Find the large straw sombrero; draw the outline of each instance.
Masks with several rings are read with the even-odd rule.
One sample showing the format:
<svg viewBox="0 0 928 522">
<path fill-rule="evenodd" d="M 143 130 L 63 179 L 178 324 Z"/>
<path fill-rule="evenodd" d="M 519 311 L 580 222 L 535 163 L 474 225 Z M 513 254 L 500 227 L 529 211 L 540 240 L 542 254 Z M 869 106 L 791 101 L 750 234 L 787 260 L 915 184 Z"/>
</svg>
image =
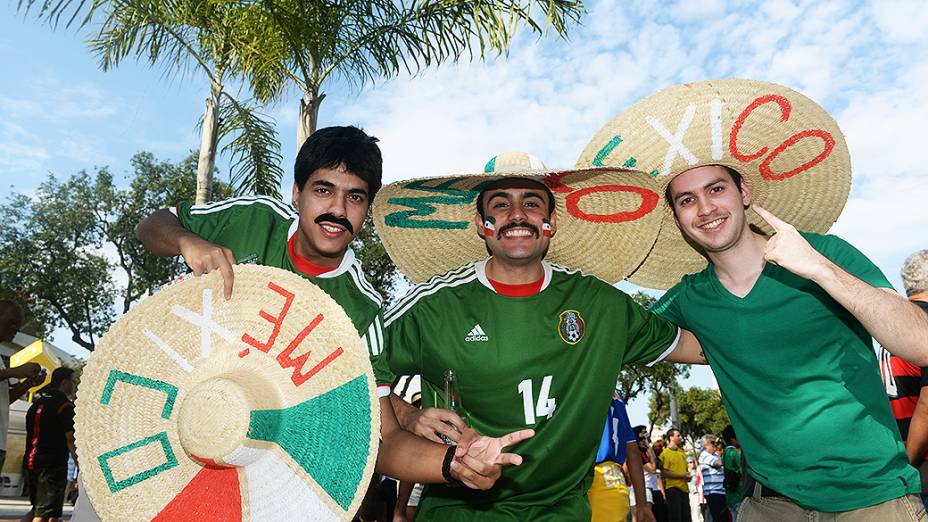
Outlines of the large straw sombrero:
<svg viewBox="0 0 928 522">
<path fill-rule="evenodd" d="M 844 138 L 837 124 L 820 105 L 798 92 L 777 84 L 743 79 L 724 79 L 672 86 L 640 100 L 602 127 L 585 148 L 577 163 L 578 167 L 613 165 L 630 166 L 650 173 L 660 182 L 662 226 L 653 250 L 629 278 L 631 282 L 651 288 L 666 289 L 679 281 L 683 275 L 700 271 L 706 266 L 706 259 L 683 238 L 663 197 L 664 190 L 676 174 L 701 165 L 725 165 L 744 175 L 754 194 L 753 201 L 801 230 L 823 233 L 837 220 L 849 195 L 851 179 L 850 157 Z M 752 210 L 748 215 L 750 221 L 770 233 L 770 228 Z"/>
<path fill-rule="evenodd" d="M 486 183 L 504 177 L 518 176 L 531 178 L 545 183 L 555 195 L 557 214 L 557 230 L 545 259 L 564 266 L 578 269 L 612 283 L 622 280 L 641 262 L 655 240 L 660 224 L 659 212 L 655 212 L 659 198 L 658 185 L 645 173 L 623 168 L 602 168 L 563 170 L 537 170 L 541 163 L 526 153 L 507 153 L 495 157 L 488 162 L 484 173 L 411 180 L 394 183 L 382 188 L 372 208 L 378 233 L 390 257 L 403 273 L 416 283 L 487 256 L 485 241 L 478 236 L 474 221 L 477 195 Z"/>
<path fill-rule="evenodd" d="M 348 316 L 325 292 L 297 274 L 263 266 L 236 265 L 233 298 L 226 302 L 218 272 L 173 284 L 135 306 L 107 332 L 84 369 L 77 401 L 76 441 L 86 493 L 102 520 L 350 520 L 359 505 L 371 475 L 379 442 L 379 408 L 374 393 L 375 386 L 367 354 Z"/>
</svg>

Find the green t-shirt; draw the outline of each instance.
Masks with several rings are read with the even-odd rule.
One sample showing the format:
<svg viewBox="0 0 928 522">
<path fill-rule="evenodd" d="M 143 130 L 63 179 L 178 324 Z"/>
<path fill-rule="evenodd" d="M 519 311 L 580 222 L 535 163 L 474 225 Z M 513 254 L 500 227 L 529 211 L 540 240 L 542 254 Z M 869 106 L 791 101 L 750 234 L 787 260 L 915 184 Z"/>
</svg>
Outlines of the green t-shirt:
<svg viewBox="0 0 928 522">
<path fill-rule="evenodd" d="M 736 488 L 732 489 L 726 488 L 726 505 L 731 506 L 737 504 L 743 500 L 743 488 L 744 480 L 743 471 L 741 465 L 741 450 L 733 446 L 727 446 L 724 450 L 722 458 L 724 471 L 726 476 L 730 473 L 739 475 L 740 479 Z"/>
<path fill-rule="evenodd" d="M 257 196 L 236 198 L 205 205 L 193 205 L 184 201 L 173 210 L 186 229 L 211 242 L 229 248 L 238 263 L 249 263 L 281 268 L 302 275 L 329 294 L 345 311 L 353 323 L 367 348 L 381 395 L 386 395 L 393 380 L 382 354 L 383 341 L 382 298 L 364 276 L 360 263 L 349 247 L 338 268 L 315 277 L 305 274 L 298 269 L 290 255 L 288 244 L 298 228 L 298 215 L 292 207 L 272 198 Z"/>
<path fill-rule="evenodd" d="M 716 277 L 712 263 L 702 272 L 687 276 L 652 307 L 654 312 L 693 332 L 699 339 L 722 392 L 722 397 L 746 457 L 752 477 L 805 507 L 826 512 L 845 511 L 869 506 L 921 490 L 918 472 L 909 466 L 894 418 L 885 395 L 870 335 L 862 325 L 818 285 L 768 262 L 750 293 L 742 299 L 728 292 Z M 802 233 L 814 249 L 851 274 L 876 287 L 891 288 L 883 273 L 866 257 L 839 237 Z"/>
<path fill-rule="evenodd" d="M 679 330 L 674 325 L 645 311 L 625 294 L 601 280 L 545 263 L 542 291 L 527 297 L 507 297 L 495 293 L 485 274 L 485 260 L 436 277 L 414 289 L 386 313 L 386 352 L 393 373 L 422 375 L 423 407 L 442 406 L 444 370 L 456 371 L 462 418 L 480 433 L 495 437 L 526 428 L 536 429 L 536 436 L 510 449 L 525 458 L 521 466 L 504 468 L 502 477 L 490 491 L 476 491 L 461 487 L 428 486 L 417 516 L 424 520 L 589 520 L 591 510 L 585 495 L 591 483 L 591 472 L 603 429 L 602 412 L 608 410 L 619 370 L 623 364 L 657 362 L 675 345 Z"/>
</svg>

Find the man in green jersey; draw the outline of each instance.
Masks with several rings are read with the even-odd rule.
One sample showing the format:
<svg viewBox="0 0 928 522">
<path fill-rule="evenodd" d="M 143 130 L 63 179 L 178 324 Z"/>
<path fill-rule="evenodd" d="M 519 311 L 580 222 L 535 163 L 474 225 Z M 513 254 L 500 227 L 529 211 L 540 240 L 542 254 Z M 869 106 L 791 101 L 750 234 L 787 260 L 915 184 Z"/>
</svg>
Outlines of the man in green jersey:
<svg viewBox="0 0 928 522">
<path fill-rule="evenodd" d="M 656 258 L 651 273 L 674 273 L 686 258 L 704 256 L 709 265 L 697 273 L 685 276 L 651 310 L 696 334 L 711 365 L 747 461 L 749 473 L 757 482 L 740 508 L 739 521 L 838 520 L 915 520 L 926 515 L 916 494 L 920 491 L 918 472 L 909 465 L 881 382 L 871 336 L 892 353 L 923 366 L 928 360 L 928 319 L 919 309 L 896 294 L 880 270 L 856 249 L 838 237 L 802 232 L 773 214 L 781 215 L 803 228 L 825 232 L 840 212 L 850 184 L 849 156 L 839 128 L 821 107 L 799 93 L 774 84 L 744 80 L 716 80 L 668 88 L 637 103 L 613 121 L 642 168 L 658 168 L 672 218 L 690 246 L 679 242 L 675 251 L 656 247 L 651 255 L 677 256 L 675 266 Z M 672 153 L 648 148 L 643 144 L 665 139 L 672 142 Z M 681 121 L 674 136 L 655 131 L 672 121 Z"/>
<path fill-rule="evenodd" d="M 531 431 L 500 435 L 500 438 L 479 437 L 471 430 L 455 454 L 449 448 L 409 434 L 398 426 L 388 395 L 392 378 L 381 356 L 382 339 L 381 298 L 367 281 L 349 245 L 362 225 L 371 203 L 381 186 L 381 156 L 376 139 L 353 127 L 330 127 L 316 131 L 302 146 L 295 163 L 292 199 L 294 208 L 267 197 L 245 197 L 204 205 L 179 204 L 176 209 L 157 211 L 138 225 L 137 237 L 153 254 L 166 256 L 181 255 L 196 275 L 217 271 L 223 275 L 226 299 L 232 295 L 234 282 L 233 263 L 255 263 L 283 268 L 302 275 L 327 292 L 349 315 L 368 349 L 375 372 L 380 398 L 382 443 L 376 466 L 378 471 L 401 479 L 428 483 L 458 481 L 475 488 L 489 489 L 500 475 L 502 466 L 520 463 L 519 456 L 501 452 L 505 447 L 531 436 Z"/>
<path fill-rule="evenodd" d="M 491 435 L 532 427 L 537 434 L 517 447 L 524 464 L 506 470 L 494 489 L 482 492 L 438 485 L 426 487 L 417 516 L 423 520 L 589 520 L 592 512 L 586 495 L 592 480 L 591 469 L 603 430 L 601 413 L 609 406 L 616 377 L 623 364 L 649 364 L 665 359 L 689 362 L 703 361 L 693 335 L 645 311 L 628 296 L 603 280 L 544 261 L 553 235 L 557 233 L 559 217 L 552 191 L 544 184 L 528 177 L 503 177 L 484 183 L 476 199 L 476 212 L 472 218 L 489 258 L 462 266 L 419 285 L 385 314 L 386 335 L 385 350 L 392 370 L 398 374 L 421 374 L 425 407 L 433 407 L 442 387 L 444 370 L 454 369 L 459 397 L 459 416 L 446 411 L 447 426 L 434 425 L 434 429 L 453 439 L 467 426 Z M 410 407 L 399 412 L 409 430 L 429 430 L 416 419 L 425 419 Z M 582 246 L 577 237 L 563 237 L 568 249 Z M 450 183 L 415 184 L 448 190 Z M 384 240 L 393 257 L 398 243 Z M 634 173 L 627 173 L 626 186 L 634 182 Z M 554 173 L 545 180 L 557 179 L 565 173 Z M 439 245 L 428 245 L 435 256 Z M 576 176 L 591 180 L 589 172 Z"/>
</svg>

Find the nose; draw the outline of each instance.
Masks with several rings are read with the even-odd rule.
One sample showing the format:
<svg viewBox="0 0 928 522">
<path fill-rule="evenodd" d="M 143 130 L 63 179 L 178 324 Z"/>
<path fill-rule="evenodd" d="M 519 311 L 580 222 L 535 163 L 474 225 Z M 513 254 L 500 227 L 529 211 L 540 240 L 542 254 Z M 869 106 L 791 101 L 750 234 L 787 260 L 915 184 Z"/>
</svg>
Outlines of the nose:
<svg viewBox="0 0 928 522">
<path fill-rule="evenodd" d="M 345 198 L 340 195 L 338 197 L 332 198 L 332 203 L 329 209 L 330 213 L 338 217 L 347 217 Z"/>
<path fill-rule="evenodd" d="M 697 209 L 699 215 L 709 215 L 716 209 L 716 205 L 712 202 L 711 198 L 706 198 L 704 197 L 697 200 Z"/>
<path fill-rule="evenodd" d="M 519 204 L 514 204 L 510 206 L 509 217 L 510 221 L 522 221 L 526 220 L 526 215 L 523 210 L 522 206 Z"/>
</svg>

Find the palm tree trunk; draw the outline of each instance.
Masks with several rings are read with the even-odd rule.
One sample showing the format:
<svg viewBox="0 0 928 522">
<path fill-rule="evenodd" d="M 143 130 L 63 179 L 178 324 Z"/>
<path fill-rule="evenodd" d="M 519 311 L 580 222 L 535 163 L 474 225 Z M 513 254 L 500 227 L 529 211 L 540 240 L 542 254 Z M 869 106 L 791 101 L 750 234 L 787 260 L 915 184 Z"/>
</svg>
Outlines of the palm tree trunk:
<svg viewBox="0 0 928 522">
<path fill-rule="evenodd" d="M 210 95 L 207 100 L 201 130 L 201 142 L 198 160 L 197 175 L 196 204 L 202 204 L 210 201 L 212 194 L 213 176 L 217 146 L 219 118 L 219 103 L 222 90 L 221 75 L 217 74 L 212 81 Z"/>
<path fill-rule="evenodd" d="M 313 90 L 304 94 L 304 96 L 300 101 L 300 108 L 299 119 L 297 127 L 297 152 L 301 148 L 306 139 L 315 132 L 317 126 L 319 106 L 326 95 L 319 95 L 317 91 Z"/>
</svg>

